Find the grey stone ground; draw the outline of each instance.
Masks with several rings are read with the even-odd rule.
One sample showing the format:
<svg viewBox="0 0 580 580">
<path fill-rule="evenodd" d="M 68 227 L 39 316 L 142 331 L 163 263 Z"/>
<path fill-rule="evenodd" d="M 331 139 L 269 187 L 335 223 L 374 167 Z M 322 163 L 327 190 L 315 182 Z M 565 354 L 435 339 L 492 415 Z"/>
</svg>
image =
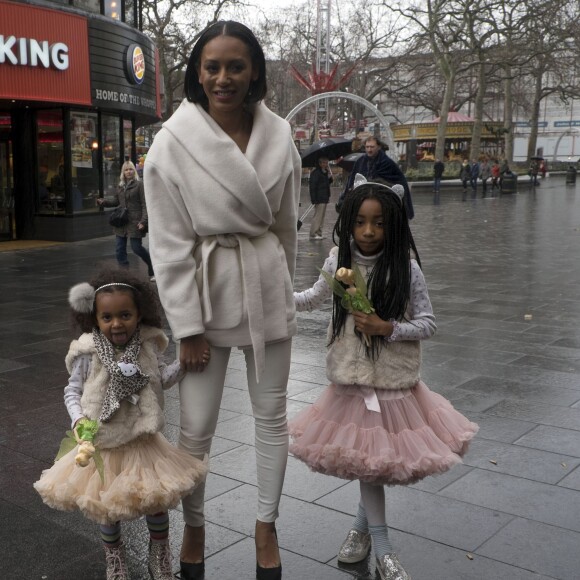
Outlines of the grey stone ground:
<svg viewBox="0 0 580 580">
<path fill-rule="evenodd" d="M 427 190 L 415 190 L 416 217 L 413 226 L 438 322 L 438 334 L 424 345 L 424 380 L 482 427 L 462 466 L 408 488 L 388 488 L 388 518 L 394 543 L 413 580 L 515 580 L 548 579 L 577 580 L 580 576 L 580 304 L 579 293 L 580 193 L 557 176 L 549 178 L 534 190 L 521 183 L 518 195 L 463 200 L 456 189 L 445 189 L 438 200 Z M 61 392 L 67 378 L 63 360 L 70 338 L 66 298 L 68 287 L 86 277 L 99 259 L 113 257 L 113 240 L 108 238 L 43 249 L 0 253 L 0 519 L 0 577 L 4 579 L 89 580 L 105 577 L 102 553 L 96 528 L 77 514 L 56 512 L 43 505 L 31 486 L 52 459 L 68 423 Z M 231 361 L 214 448 L 207 500 L 208 535 L 207 580 L 251 580 L 254 576 L 253 526 L 256 500 L 252 417 L 239 353 Z M 285 578 L 306 579 L 375 578 L 373 562 L 350 568 L 337 565 L 336 552 L 355 515 L 358 484 L 310 473 L 302 464 L 290 457 L 278 525 Z M 324 334 L 329 311 L 299 315 L 299 333 L 295 340 L 288 398 L 290 416 L 315 400 L 326 383 L 324 368 Z M 297 289 L 311 285 L 332 241 L 308 241 L 308 221 L 300 232 Z M 146 578 L 146 532 L 143 520 L 125 526 L 134 580 Z M 174 387 L 167 395 L 167 436 L 175 441 L 178 429 L 178 393 Z M 180 512 L 170 514 L 175 569 L 182 528 Z M 336 215 L 331 204 L 327 213 L 327 233 Z"/>
</svg>

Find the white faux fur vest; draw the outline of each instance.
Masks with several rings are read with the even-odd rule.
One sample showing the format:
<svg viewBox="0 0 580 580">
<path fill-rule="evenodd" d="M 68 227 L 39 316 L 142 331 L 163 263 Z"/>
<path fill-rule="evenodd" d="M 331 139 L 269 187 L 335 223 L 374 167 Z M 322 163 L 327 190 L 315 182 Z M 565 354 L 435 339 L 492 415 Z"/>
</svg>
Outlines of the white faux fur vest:
<svg viewBox="0 0 580 580">
<path fill-rule="evenodd" d="M 373 361 L 366 356 L 364 345 L 354 333 L 354 318 L 349 314 L 346 319 L 344 335 L 336 339 L 327 351 L 327 376 L 330 381 L 337 384 L 368 386 L 380 389 L 396 390 L 409 388 L 413 386 L 420 380 L 421 350 L 420 341 L 394 341 L 383 347 L 377 360 Z"/>
<path fill-rule="evenodd" d="M 164 352 L 169 341 L 161 329 L 142 325 L 140 330 L 142 342 L 138 360 L 143 372 L 150 376 L 150 382 L 140 391 L 137 405 L 125 400 L 121 401 L 120 409 L 115 413 L 110 421 L 101 425 L 95 442 L 102 448 L 114 448 L 129 442 L 142 435 L 157 433 L 164 428 L 164 418 L 163 411 L 164 401 L 158 364 L 157 353 Z M 68 371 L 71 372 L 73 361 L 81 354 L 91 354 L 91 369 L 83 388 L 81 404 L 85 417 L 96 420 L 100 415 L 104 396 L 108 385 L 109 375 L 97 355 L 94 345 L 92 333 L 85 333 L 71 343 L 70 348 L 65 360 Z"/>
</svg>

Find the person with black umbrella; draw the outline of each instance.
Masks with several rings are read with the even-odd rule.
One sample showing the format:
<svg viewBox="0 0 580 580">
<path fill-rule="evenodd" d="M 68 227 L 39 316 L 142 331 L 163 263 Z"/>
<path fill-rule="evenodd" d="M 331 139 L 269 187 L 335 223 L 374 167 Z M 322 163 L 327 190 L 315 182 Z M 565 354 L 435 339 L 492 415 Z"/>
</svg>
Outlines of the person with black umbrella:
<svg viewBox="0 0 580 580">
<path fill-rule="evenodd" d="M 332 171 L 329 168 L 329 161 L 327 157 L 321 156 L 318 160 L 318 165 L 311 173 L 309 179 L 309 190 L 311 202 L 315 207 L 315 212 L 311 222 L 310 231 L 310 239 L 319 240 L 323 240 L 322 228 L 326 211 L 326 206 L 330 199 L 330 186 L 333 181 Z"/>
<path fill-rule="evenodd" d="M 407 213 L 408 219 L 414 218 L 414 211 L 412 202 L 410 189 L 405 176 L 397 164 L 387 156 L 378 139 L 373 136 L 369 136 L 365 141 L 365 154 L 356 161 L 351 173 L 345 189 L 341 195 L 337 204 L 337 211 L 339 211 L 346 195 L 352 190 L 356 173 L 363 175 L 369 182 L 376 178 L 381 178 L 392 184 L 401 184 L 405 189 L 404 200 Z"/>
</svg>

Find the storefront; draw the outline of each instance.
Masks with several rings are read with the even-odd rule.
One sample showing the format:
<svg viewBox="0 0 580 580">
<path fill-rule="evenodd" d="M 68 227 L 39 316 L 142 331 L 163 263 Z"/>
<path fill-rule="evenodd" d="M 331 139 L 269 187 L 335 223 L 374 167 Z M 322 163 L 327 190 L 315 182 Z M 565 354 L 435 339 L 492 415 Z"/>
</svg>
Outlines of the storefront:
<svg viewBox="0 0 580 580">
<path fill-rule="evenodd" d="M 58 3 L 25 3 L 0 0 L 0 240 L 23 238 L 65 241 L 88 239 L 109 234 L 111 230 L 104 212 L 97 207 L 96 199 L 116 189 L 124 159 L 137 160 L 135 129 L 157 122 L 160 117 L 160 97 L 156 51 L 150 40 L 133 27 L 109 17 Z"/>
</svg>

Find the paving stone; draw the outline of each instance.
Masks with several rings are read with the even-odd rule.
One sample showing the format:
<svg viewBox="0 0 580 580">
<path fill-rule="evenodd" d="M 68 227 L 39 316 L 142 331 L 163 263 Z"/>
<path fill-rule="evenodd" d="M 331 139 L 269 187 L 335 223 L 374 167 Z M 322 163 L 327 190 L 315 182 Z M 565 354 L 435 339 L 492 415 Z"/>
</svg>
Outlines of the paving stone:
<svg viewBox="0 0 580 580">
<path fill-rule="evenodd" d="M 576 468 L 573 472 L 568 475 L 561 480 L 558 485 L 571 489 L 575 490 L 580 491 L 580 468 Z"/>
<path fill-rule="evenodd" d="M 481 439 L 475 439 L 470 446 L 469 452 L 464 459 L 465 464 L 494 472 L 503 473 L 540 482 L 556 484 L 564 477 L 580 464 L 580 460 L 565 455 L 532 449 L 495 441 L 488 441 Z"/>
<path fill-rule="evenodd" d="M 578 431 L 543 425 L 539 425 L 513 442 L 517 445 L 534 448 L 575 457 L 580 457 L 580 431 Z"/>
<path fill-rule="evenodd" d="M 553 405 L 530 403 L 523 401 L 514 401 L 504 400 L 485 411 L 488 413 L 497 416 L 508 417 L 558 427 L 576 430 L 580 430 L 580 409 L 572 408 L 564 408 Z"/>
<path fill-rule="evenodd" d="M 469 412 L 469 419 L 478 424 L 479 430 L 476 437 L 488 440 L 499 441 L 510 443 L 532 430 L 537 425 L 527 421 L 523 421 L 511 418 L 499 417 L 485 413 L 481 413 Z"/>
<path fill-rule="evenodd" d="M 544 523 L 553 525 L 573 531 L 580 531 L 580 503 L 576 492 L 568 489 L 480 469 L 475 469 L 438 493 L 450 498 Z"/>
<path fill-rule="evenodd" d="M 563 580 L 577 580 L 580 567 L 580 534 L 563 530 L 559 528 L 520 518 L 515 518 L 504 528 L 477 550 L 477 553 L 518 567 Z"/>
</svg>

